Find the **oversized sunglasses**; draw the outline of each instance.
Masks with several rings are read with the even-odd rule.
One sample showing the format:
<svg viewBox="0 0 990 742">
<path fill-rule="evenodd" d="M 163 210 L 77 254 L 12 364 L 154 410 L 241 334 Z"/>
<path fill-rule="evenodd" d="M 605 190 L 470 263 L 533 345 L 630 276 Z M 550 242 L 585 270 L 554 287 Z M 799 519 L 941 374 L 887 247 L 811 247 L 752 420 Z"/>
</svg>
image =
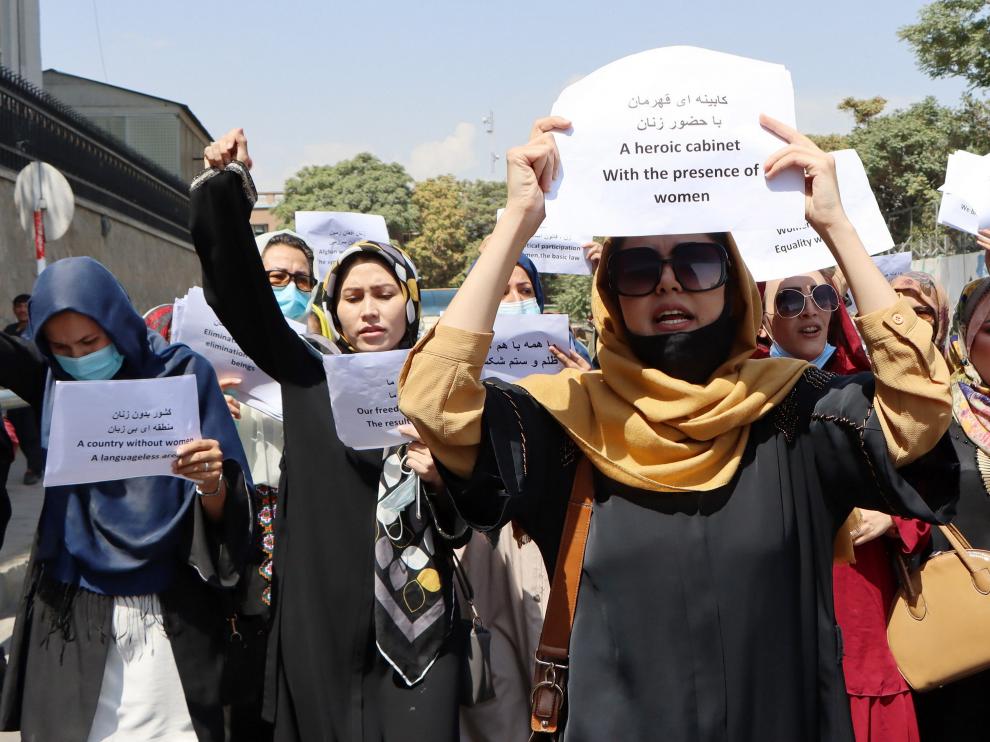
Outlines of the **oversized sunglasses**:
<svg viewBox="0 0 990 742">
<path fill-rule="evenodd" d="M 270 285 L 274 287 L 285 287 L 290 281 L 294 282 L 299 290 L 305 292 L 310 292 L 315 285 L 315 279 L 312 275 L 300 272 L 296 273 L 292 273 L 283 269 L 275 269 L 266 271 Z"/>
<path fill-rule="evenodd" d="M 620 249 L 610 255 L 608 263 L 609 286 L 619 295 L 632 297 L 645 296 L 654 292 L 661 279 L 664 267 L 669 263 L 675 279 L 682 289 L 689 292 L 701 292 L 717 288 L 726 282 L 728 273 L 728 257 L 724 246 L 714 243 L 686 242 L 675 244 L 668 258 L 663 258 L 653 247 L 639 246 Z"/>
<path fill-rule="evenodd" d="M 823 312 L 833 312 L 837 310 L 839 305 L 839 298 L 835 289 L 830 284 L 821 284 L 813 287 L 810 293 L 806 294 L 796 288 L 785 288 L 778 291 L 774 300 L 776 313 L 783 318 L 793 318 L 798 316 L 804 311 L 807 299 L 811 298 L 816 306 Z"/>
</svg>

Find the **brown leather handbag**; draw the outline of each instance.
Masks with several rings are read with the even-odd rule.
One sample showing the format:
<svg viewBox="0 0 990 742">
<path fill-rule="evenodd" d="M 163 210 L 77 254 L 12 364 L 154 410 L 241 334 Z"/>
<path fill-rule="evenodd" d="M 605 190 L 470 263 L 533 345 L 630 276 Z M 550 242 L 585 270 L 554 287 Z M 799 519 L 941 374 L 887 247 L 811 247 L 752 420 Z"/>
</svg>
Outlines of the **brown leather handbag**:
<svg viewBox="0 0 990 742">
<path fill-rule="evenodd" d="M 542 739 L 544 735 L 555 740 L 560 729 L 560 716 L 566 696 L 570 637 L 574 619 L 594 499 L 593 482 L 593 467 L 585 456 L 578 463 L 568 505 L 548 601 L 547 610 L 536 655 L 535 677 L 531 700 L 531 740 Z"/>
<path fill-rule="evenodd" d="M 888 643 L 899 670 L 912 689 L 919 692 L 931 690 L 990 668 L 990 551 L 973 549 L 955 525 L 938 527 L 952 546 L 952 550 L 936 554 L 914 571 L 909 570 L 906 559 L 900 554 L 896 562 L 901 584 L 891 609 L 887 627 Z"/>
</svg>

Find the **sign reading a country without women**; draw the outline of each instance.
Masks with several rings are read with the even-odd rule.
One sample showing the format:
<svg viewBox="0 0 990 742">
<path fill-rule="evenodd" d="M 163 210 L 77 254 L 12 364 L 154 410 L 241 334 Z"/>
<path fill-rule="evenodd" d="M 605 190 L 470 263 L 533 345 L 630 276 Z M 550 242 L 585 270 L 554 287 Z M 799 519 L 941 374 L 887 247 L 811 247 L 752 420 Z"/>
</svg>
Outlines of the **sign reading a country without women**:
<svg viewBox="0 0 990 742">
<path fill-rule="evenodd" d="M 792 126 L 795 120 L 791 76 L 783 66 L 692 47 L 659 48 L 626 57 L 602 67 L 562 91 L 551 112 L 571 120 L 572 130 L 554 135 L 561 155 L 561 174 L 547 198 L 547 221 L 566 226 L 573 234 L 638 235 L 723 231 L 800 223 L 803 216 L 803 179 L 798 172 L 785 172 L 768 182 L 762 170 L 765 159 L 785 144 L 758 123 L 761 112 Z"/>
</svg>

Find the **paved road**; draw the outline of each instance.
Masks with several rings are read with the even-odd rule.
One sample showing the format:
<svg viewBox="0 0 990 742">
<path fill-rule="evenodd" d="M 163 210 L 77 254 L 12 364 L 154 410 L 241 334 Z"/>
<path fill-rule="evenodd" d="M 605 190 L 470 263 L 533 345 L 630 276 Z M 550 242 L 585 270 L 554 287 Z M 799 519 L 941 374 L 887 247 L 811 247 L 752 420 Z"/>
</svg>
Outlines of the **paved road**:
<svg viewBox="0 0 990 742">
<path fill-rule="evenodd" d="M 0 553 L 0 570 L 28 556 L 33 540 L 43 500 L 43 488 L 41 483 L 29 486 L 22 484 L 26 461 L 20 453 L 16 462 L 12 465 L 7 484 L 13 512 Z M 13 620 L 8 614 L 0 620 L 0 640 L 6 648 L 13 630 Z M 0 732 L 0 742 L 19 742 L 21 736 L 16 732 Z M 10 614 L 12 609 L 3 613 Z"/>
<path fill-rule="evenodd" d="M 0 568 L 12 560 L 29 554 L 37 525 L 43 500 L 43 488 L 40 482 L 31 486 L 21 484 L 26 464 L 23 456 L 19 454 L 11 469 L 7 483 L 13 512 L 0 553 Z"/>
</svg>

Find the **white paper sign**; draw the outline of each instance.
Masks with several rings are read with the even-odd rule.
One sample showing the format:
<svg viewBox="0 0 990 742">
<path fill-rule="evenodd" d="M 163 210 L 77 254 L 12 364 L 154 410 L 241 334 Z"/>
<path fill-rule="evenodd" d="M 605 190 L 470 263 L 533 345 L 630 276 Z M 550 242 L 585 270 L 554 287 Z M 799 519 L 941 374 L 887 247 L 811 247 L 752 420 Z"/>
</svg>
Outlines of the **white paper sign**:
<svg viewBox="0 0 990 742">
<path fill-rule="evenodd" d="M 46 487 L 118 480 L 136 477 L 161 475 L 172 476 L 171 467 L 177 446 L 201 437 L 196 378 L 190 375 L 153 379 L 108 381 L 56 382 L 53 394 L 52 416 L 44 481 Z"/>
<path fill-rule="evenodd" d="M 834 265 L 836 262 L 826 244 L 801 215 L 798 221 L 790 224 L 781 223 L 772 228 L 755 230 L 733 230 L 733 236 L 746 263 L 756 282 L 783 278 Z M 832 153 L 836 162 L 836 171 L 842 205 L 869 254 L 883 252 L 893 247 L 894 243 L 871 188 L 865 170 L 857 153 L 850 149 Z"/>
<path fill-rule="evenodd" d="M 558 314 L 538 315 L 518 315 L 497 317 L 494 326 L 494 337 L 482 374 L 482 378 L 497 378 L 510 382 L 535 374 L 556 374 L 564 368 L 548 348 L 552 344 L 563 350 L 570 349 L 570 336 L 568 315 Z"/>
<path fill-rule="evenodd" d="M 345 445 L 358 450 L 381 448 L 398 445 L 411 439 L 398 434 L 397 426 L 410 422 L 398 409 L 398 376 L 410 350 L 395 350 L 380 352 L 368 352 L 324 357 L 324 361 L 337 435 Z"/>
<path fill-rule="evenodd" d="M 583 246 L 592 241 L 592 236 L 576 236 L 568 234 L 567 230 L 556 228 L 545 221 L 525 246 L 523 252 L 534 264 L 541 274 L 591 275 L 591 263 L 586 258 Z M 501 218 L 504 209 L 498 209 L 497 220 Z"/>
<path fill-rule="evenodd" d="M 206 302 L 202 287 L 192 287 L 184 298 L 176 300 L 173 310 L 172 341 L 184 343 L 207 360 L 215 370 L 219 378 L 236 377 L 242 380 L 236 388 L 237 396 L 244 402 L 277 419 L 282 419 L 281 390 L 279 384 L 262 370 L 243 352 Z M 300 335 L 306 331 L 305 324 L 286 319 L 287 324 Z"/>
<path fill-rule="evenodd" d="M 785 144 L 758 124 L 760 112 L 794 126 L 795 118 L 791 76 L 783 66 L 693 47 L 680 46 L 656 49 L 629 56 L 604 66 L 562 91 L 551 112 L 569 119 L 574 127 L 569 133 L 555 135 L 561 158 L 561 175 L 546 199 L 547 220 L 581 233 L 625 236 L 723 231 L 799 223 L 803 213 L 803 178 L 799 172 L 784 172 L 768 183 L 763 175 L 762 162 Z"/>
<path fill-rule="evenodd" d="M 341 253 L 357 241 L 368 240 L 389 243 L 390 239 L 384 218 L 379 215 L 344 212 L 304 211 L 296 211 L 295 216 L 295 230 L 315 252 L 315 264 L 314 269 L 318 278 L 323 278 Z"/>
<path fill-rule="evenodd" d="M 886 255 L 877 255 L 873 257 L 873 261 L 884 275 L 888 281 L 901 274 L 911 271 L 912 257 L 910 250 Z"/>
<path fill-rule="evenodd" d="M 980 156 L 964 151 L 957 151 L 949 155 L 945 183 L 939 190 L 943 193 L 937 219 L 937 223 L 976 235 L 982 229 L 990 229 L 990 155 Z"/>
</svg>

